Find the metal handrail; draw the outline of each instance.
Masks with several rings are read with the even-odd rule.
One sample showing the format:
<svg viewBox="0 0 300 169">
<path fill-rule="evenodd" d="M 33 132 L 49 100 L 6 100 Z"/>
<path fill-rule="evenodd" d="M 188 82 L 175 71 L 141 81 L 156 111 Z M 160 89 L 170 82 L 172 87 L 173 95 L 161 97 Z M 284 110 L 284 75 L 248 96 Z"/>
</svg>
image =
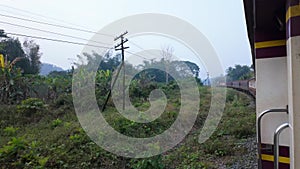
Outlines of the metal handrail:
<svg viewBox="0 0 300 169">
<path fill-rule="evenodd" d="M 290 126 L 289 123 L 283 123 L 285 124 L 280 125 L 276 130 L 274 133 L 274 169 L 279 169 L 279 136 L 283 130 L 289 127 Z"/>
<path fill-rule="evenodd" d="M 262 119 L 266 114 L 274 112 L 284 112 L 288 113 L 288 108 L 284 109 L 271 109 L 263 111 L 258 117 L 257 122 L 258 130 L 257 128 L 258 132 L 257 130 L 258 134 L 258 139 L 257 137 L 258 142 L 257 145 L 258 153 L 258 168 L 261 169 L 262 169 L 262 165 L 261 160 L 262 159 L 261 154 L 261 123 Z"/>
</svg>

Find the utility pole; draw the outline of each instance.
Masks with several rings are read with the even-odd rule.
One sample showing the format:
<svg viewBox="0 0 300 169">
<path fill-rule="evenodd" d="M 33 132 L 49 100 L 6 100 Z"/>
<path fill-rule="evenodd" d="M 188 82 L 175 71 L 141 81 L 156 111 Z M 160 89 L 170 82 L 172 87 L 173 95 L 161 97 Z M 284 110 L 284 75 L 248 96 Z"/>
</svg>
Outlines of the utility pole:
<svg viewBox="0 0 300 169">
<path fill-rule="evenodd" d="M 106 100 L 102 108 L 102 112 L 104 111 L 108 102 L 110 95 L 111 97 L 112 89 L 113 89 L 117 79 L 118 79 L 120 73 L 122 68 L 123 68 L 123 74 L 124 72 L 123 81 L 123 110 L 125 110 L 125 57 L 124 52 L 125 54 L 125 49 L 127 49 L 130 47 L 124 47 L 124 43 L 125 43 L 129 40 L 124 38 L 124 36 L 128 33 L 127 31 L 122 34 L 114 39 L 115 41 L 119 39 L 121 39 L 121 43 L 115 46 L 115 49 L 116 51 L 121 50 L 122 52 L 122 61 L 120 66 L 117 72 L 117 73 L 116 77 L 112 83 L 112 86 L 106 98 Z M 118 48 L 119 47 L 121 48 Z"/>
<path fill-rule="evenodd" d="M 128 39 L 125 39 L 124 36 L 128 33 L 127 31 L 125 32 L 119 36 L 114 39 L 116 42 L 119 39 L 121 39 L 121 43 L 119 43 L 119 44 L 115 46 L 115 49 L 116 51 L 121 50 L 122 52 L 122 61 L 121 65 L 122 63 L 121 67 L 123 67 L 123 110 L 125 110 L 125 49 L 127 49 L 130 47 L 124 47 L 124 45 L 127 41 L 128 43 Z M 119 47 L 121 48 L 118 48 Z"/>
<path fill-rule="evenodd" d="M 210 79 L 209 72 L 207 72 L 207 77 L 206 82 L 207 80 L 207 85 L 210 86 L 211 84 Z"/>
</svg>

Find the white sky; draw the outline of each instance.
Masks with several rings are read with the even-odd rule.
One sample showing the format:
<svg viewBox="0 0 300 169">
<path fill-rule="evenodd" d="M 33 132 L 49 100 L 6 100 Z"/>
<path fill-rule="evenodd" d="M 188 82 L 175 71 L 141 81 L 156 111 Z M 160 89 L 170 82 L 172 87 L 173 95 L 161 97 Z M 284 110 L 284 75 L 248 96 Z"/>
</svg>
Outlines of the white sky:
<svg viewBox="0 0 300 169">
<path fill-rule="evenodd" d="M 12 15 L 47 22 L 76 27 L 67 23 L 72 23 L 86 29 L 97 31 L 108 24 L 126 16 L 144 13 L 159 13 L 171 15 L 182 19 L 193 25 L 206 36 L 214 47 L 225 69 L 236 64 L 244 64 L 251 65 L 251 60 L 250 49 L 246 33 L 246 28 L 244 16 L 243 5 L 241 0 L 221 0 L 217 1 L 199 0 L 109 0 L 84 0 L 51 0 L 46 1 L 36 0 L 0 0 L 0 14 Z M 35 40 L 40 46 L 42 54 L 42 62 L 51 63 L 66 69 L 71 67 L 71 60 L 76 58 L 76 55 L 81 53 L 83 46 L 67 44 L 42 40 Z M 50 27 L 22 21 L 6 18 L 0 15 L 0 21 L 4 21 L 8 22 L 62 33 L 89 39 L 94 35 L 92 34 L 79 32 Z M 7 32 L 11 32 L 53 38 L 85 43 L 85 41 L 68 38 L 41 32 L 29 30 L 24 28 L 15 27 L 0 23 L 0 29 L 4 29 Z M 174 45 L 174 51 L 176 56 L 186 55 L 183 50 Z M 15 9 L 9 8 L 7 6 L 27 11 L 56 19 L 45 18 L 20 11 Z M 135 42 L 144 48 L 148 47 L 146 43 L 144 45 L 138 38 Z M 137 52 L 135 48 L 132 48 L 128 51 Z M 169 45 L 173 44 L 161 44 L 160 46 Z M 21 42 L 25 39 L 20 37 Z M 56 21 L 60 20 L 64 22 Z"/>
</svg>

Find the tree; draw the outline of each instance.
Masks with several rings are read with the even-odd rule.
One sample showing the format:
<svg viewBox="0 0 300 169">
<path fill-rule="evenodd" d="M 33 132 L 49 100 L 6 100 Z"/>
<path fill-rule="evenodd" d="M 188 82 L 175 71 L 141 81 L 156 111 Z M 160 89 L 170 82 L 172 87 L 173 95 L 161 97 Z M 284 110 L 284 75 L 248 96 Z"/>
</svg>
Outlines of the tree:
<svg viewBox="0 0 300 169">
<path fill-rule="evenodd" d="M 7 36 L 4 31 L 5 30 L 0 30 L 0 39 L 3 38 L 7 38 Z M 0 51 L 3 51 L 5 46 L 4 45 L 3 43 L 0 43 Z"/>
<path fill-rule="evenodd" d="M 80 63 L 73 63 L 77 66 L 87 65 L 91 68 L 94 67 L 98 67 L 98 70 L 108 70 L 113 71 L 120 65 L 121 61 L 121 55 L 119 54 L 117 54 L 113 56 L 111 52 L 106 53 L 104 56 L 101 55 L 95 52 L 90 53 L 84 53 L 81 55 L 77 55 L 79 62 Z"/>
<path fill-rule="evenodd" d="M 168 84 L 169 79 L 168 72 L 170 71 L 169 69 L 170 67 L 170 63 L 173 56 L 173 52 L 174 52 L 173 48 L 169 46 L 168 46 L 162 49 L 162 55 L 163 59 L 162 60 L 165 65 L 165 70 L 166 84 Z"/>
<path fill-rule="evenodd" d="M 40 60 L 41 54 L 39 51 L 39 45 L 35 44 L 33 40 L 23 42 L 24 50 L 23 49 L 21 44 L 18 38 L 14 39 L 15 38 L 10 38 L 6 36 L 3 30 L 0 30 L 0 37 L 5 37 L 5 39 L 1 40 L 0 45 L 0 53 L 4 55 L 5 57 L 6 62 L 11 62 L 17 58 L 21 59 L 15 64 L 16 67 L 21 68 L 22 72 L 25 74 L 38 74 L 40 70 L 41 63 Z"/>
<path fill-rule="evenodd" d="M 41 64 L 40 59 L 42 54 L 40 53 L 39 49 L 40 49 L 39 45 L 38 45 L 32 40 L 28 41 L 27 39 L 23 44 L 25 52 L 25 55 L 28 60 L 29 60 L 30 68 L 26 73 L 31 74 L 38 74 L 40 72 Z"/>
<path fill-rule="evenodd" d="M 136 66 L 131 65 L 130 63 L 126 62 L 126 73 L 133 75 L 140 70 L 144 70 L 143 78 L 147 77 L 151 79 L 151 81 L 156 82 L 163 83 L 174 81 L 174 78 L 185 79 L 190 77 L 194 77 L 198 81 L 200 81 L 199 76 L 200 69 L 198 65 L 194 63 L 189 61 L 185 61 L 171 60 L 170 52 L 167 57 L 163 58 L 159 61 L 152 60 L 151 62 L 145 60 L 143 64 Z M 109 52 L 103 56 L 93 52 L 92 54 L 86 53 L 77 56 L 81 65 L 88 65 L 90 67 L 98 67 L 98 70 L 109 70 L 114 72 L 121 63 L 121 55 L 119 54 L 113 55 Z M 143 77 L 136 74 L 135 79 L 138 80 Z M 174 77 L 170 76 L 170 74 L 166 73 L 166 69 L 174 75 Z M 77 67 L 80 64 L 74 63 Z M 170 49 L 166 49 L 166 51 L 170 51 Z M 164 60 L 167 58 L 168 61 Z"/>
<path fill-rule="evenodd" d="M 2 31 L 0 28 L 0 38 L 8 38 L 3 29 Z"/>
<path fill-rule="evenodd" d="M 184 61 L 185 64 L 189 67 L 192 72 L 194 76 L 194 77 L 198 78 L 199 76 L 200 69 L 198 65 L 192 62 L 188 61 Z"/>
<path fill-rule="evenodd" d="M 0 53 L 4 55 L 5 57 L 6 62 L 11 62 L 17 58 L 18 58 L 22 59 L 18 62 L 17 62 L 15 66 L 20 68 L 24 71 L 22 72 L 28 72 L 29 70 L 30 65 L 29 64 L 29 60 L 27 59 L 25 54 L 22 48 L 22 46 L 19 40 L 18 39 L 8 38 L 1 41 L 2 50 L 0 50 Z"/>
<path fill-rule="evenodd" d="M 235 65 L 235 67 L 234 68 L 230 67 L 226 70 L 227 74 L 227 78 L 229 81 L 242 80 L 248 79 L 252 77 L 253 77 L 253 72 L 249 66 L 245 65 L 243 66 L 239 65 Z"/>
</svg>

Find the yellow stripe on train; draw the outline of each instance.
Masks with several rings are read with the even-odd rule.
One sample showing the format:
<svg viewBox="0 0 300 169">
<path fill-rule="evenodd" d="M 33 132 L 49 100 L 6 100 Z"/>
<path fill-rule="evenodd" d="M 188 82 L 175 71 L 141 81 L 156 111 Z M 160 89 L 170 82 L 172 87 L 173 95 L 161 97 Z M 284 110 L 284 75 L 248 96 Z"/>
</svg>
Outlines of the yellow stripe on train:
<svg viewBox="0 0 300 169">
<path fill-rule="evenodd" d="M 280 46 L 284 46 L 286 45 L 286 41 L 285 39 L 283 40 L 275 40 L 271 41 L 257 42 L 255 44 L 255 48 L 257 49 L 262 48 L 275 47 Z"/>
<path fill-rule="evenodd" d="M 300 5 L 297 5 L 289 7 L 286 13 L 286 21 L 287 23 L 290 18 L 300 16 Z"/>
<path fill-rule="evenodd" d="M 261 156 L 262 160 L 266 161 L 270 161 L 274 162 L 274 157 L 275 156 L 271 155 L 262 154 Z M 280 164 L 281 163 L 290 164 L 290 158 L 286 157 L 284 157 L 280 156 L 279 159 Z"/>
</svg>

